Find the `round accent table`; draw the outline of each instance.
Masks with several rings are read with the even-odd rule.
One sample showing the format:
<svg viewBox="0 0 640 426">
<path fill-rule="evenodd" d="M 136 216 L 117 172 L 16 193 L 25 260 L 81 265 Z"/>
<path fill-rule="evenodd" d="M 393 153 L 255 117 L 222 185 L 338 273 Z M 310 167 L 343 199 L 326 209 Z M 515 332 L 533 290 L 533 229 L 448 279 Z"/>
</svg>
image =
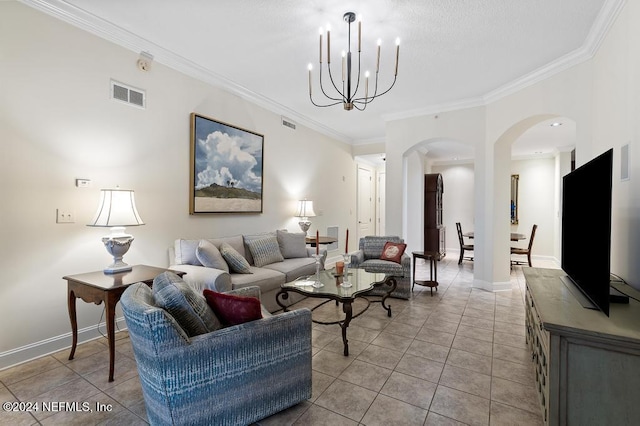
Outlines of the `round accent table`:
<svg viewBox="0 0 640 426">
<path fill-rule="evenodd" d="M 412 251 L 413 261 L 413 265 L 412 274 L 413 278 L 412 291 L 415 284 L 423 286 L 429 287 L 431 292 L 431 296 L 433 296 L 433 290 L 435 287 L 436 291 L 438 286 L 437 277 L 437 259 L 440 255 L 436 252 L 424 251 Z M 417 257 L 429 261 L 429 269 L 430 271 L 429 280 L 415 280 L 415 267 Z"/>
</svg>

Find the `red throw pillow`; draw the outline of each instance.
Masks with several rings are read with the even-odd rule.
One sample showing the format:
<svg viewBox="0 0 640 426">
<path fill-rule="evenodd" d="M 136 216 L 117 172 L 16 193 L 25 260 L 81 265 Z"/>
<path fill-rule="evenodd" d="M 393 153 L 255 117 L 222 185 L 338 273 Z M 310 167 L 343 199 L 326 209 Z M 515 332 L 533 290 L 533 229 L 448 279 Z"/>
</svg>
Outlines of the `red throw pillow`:
<svg viewBox="0 0 640 426">
<path fill-rule="evenodd" d="M 400 264 L 402 256 L 406 248 L 406 244 L 400 243 L 386 242 L 381 255 L 380 259 L 394 262 Z"/>
<path fill-rule="evenodd" d="M 261 305 L 260 301 L 255 297 L 245 297 L 222 293 L 217 292 L 206 289 L 202 292 L 208 304 L 216 315 L 225 326 L 230 326 L 244 323 L 262 318 Z"/>
</svg>

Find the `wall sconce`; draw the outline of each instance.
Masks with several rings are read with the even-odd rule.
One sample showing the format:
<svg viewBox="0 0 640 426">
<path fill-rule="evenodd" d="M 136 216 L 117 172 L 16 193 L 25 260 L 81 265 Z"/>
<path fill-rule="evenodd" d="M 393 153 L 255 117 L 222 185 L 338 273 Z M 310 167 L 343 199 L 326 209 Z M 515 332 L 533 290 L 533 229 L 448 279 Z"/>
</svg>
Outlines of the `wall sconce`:
<svg viewBox="0 0 640 426">
<path fill-rule="evenodd" d="M 103 270 L 109 274 L 133 270 L 131 266 L 122 261 L 123 257 L 127 252 L 134 238 L 132 235 L 125 233 L 126 226 L 136 226 L 145 224 L 138 213 L 136 208 L 133 190 L 111 189 L 102 189 L 98 208 L 94 218 L 87 226 L 100 227 L 111 227 L 111 234 L 102 238 L 105 247 L 114 259 L 113 263 Z"/>
<path fill-rule="evenodd" d="M 315 217 L 316 215 L 313 209 L 313 202 L 309 200 L 303 199 L 305 200 L 299 200 L 296 212 L 294 216 L 302 218 L 298 223 L 302 231 L 306 234 L 312 223 L 307 219 L 310 217 Z"/>
</svg>

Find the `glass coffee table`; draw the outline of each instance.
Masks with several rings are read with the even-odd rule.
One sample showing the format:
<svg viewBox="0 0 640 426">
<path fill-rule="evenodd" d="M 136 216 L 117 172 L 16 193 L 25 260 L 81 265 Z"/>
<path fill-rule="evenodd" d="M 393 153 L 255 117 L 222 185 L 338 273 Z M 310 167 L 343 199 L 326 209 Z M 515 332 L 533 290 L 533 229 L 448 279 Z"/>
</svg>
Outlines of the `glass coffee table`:
<svg viewBox="0 0 640 426">
<path fill-rule="evenodd" d="M 345 356 L 349 355 L 348 341 L 346 335 L 350 321 L 364 313 L 372 302 L 380 302 L 390 318 L 391 314 L 391 306 L 386 305 L 386 300 L 398 285 L 395 278 L 384 274 L 367 272 L 363 269 L 349 268 L 347 278 L 351 286 L 347 287 L 343 286 L 344 276 L 335 274 L 335 269 L 320 271 L 318 277 L 314 275 L 303 277 L 291 282 L 283 284 L 276 296 L 276 301 L 285 312 L 289 309 L 284 304 L 289 297 L 289 292 L 295 292 L 311 298 L 322 298 L 327 300 L 312 309 L 312 311 L 333 300 L 342 304 L 345 318 L 337 321 L 325 322 L 313 320 L 313 322 L 321 324 L 339 324 L 342 330 L 342 336 Z M 378 300 L 370 300 L 366 297 L 368 292 L 377 287 L 382 287 L 386 289 L 386 293 Z M 356 298 L 366 299 L 366 307 L 354 316 L 352 305 Z M 314 286 L 317 277 L 322 284 L 321 288 Z M 371 297 L 381 297 L 372 294 Z"/>
</svg>

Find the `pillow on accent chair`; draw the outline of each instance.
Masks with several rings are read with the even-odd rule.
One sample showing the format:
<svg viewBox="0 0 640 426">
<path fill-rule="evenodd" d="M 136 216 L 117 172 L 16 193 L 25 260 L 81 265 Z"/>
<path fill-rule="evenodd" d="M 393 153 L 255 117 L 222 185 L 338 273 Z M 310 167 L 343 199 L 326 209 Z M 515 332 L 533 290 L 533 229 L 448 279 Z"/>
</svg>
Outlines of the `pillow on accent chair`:
<svg viewBox="0 0 640 426">
<path fill-rule="evenodd" d="M 285 259 L 292 258 L 297 258 L 308 257 L 308 254 L 306 246 L 306 233 L 292 233 L 285 231 L 277 230 L 277 239 L 280 251 Z"/>
<path fill-rule="evenodd" d="M 219 251 L 222 256 L 228 265 L 231 272 L 246 274 L 251 274 L 250 266 L 246 259 L 236 250 L 232 246 L 225 242 L 220 245 Z"/>
<path fill-rule="evenodd" d="M 229 273 L 229 267 L 221 254 L 219 250 L 214 244 L 207 240 L 200 240 L 198 247 L 196 249 L 196 255 L 197 259 L 201 262 L 203 266 L 223 270 Z"/>
<path fill-rule="evenodd" d="M 262 317 L 261 306 L 260 300 L 255 297 L 246 297 L 216 292 L 208 289 L 204 289 L 203 294 L 208 304 L 211 308 L 221 320 L 224 326 L 231 326 L 263 318 Z"/>
<path fill-rule="evenodd" d="M 206 333 L 220 329 L 223 325 L 210 308 L 202 295 L 197 292 L 177 275 L 171 272 L 163 272 L 154 279 L 152 290 L 154 299 L 157 306 L 163 308 L 171 315 L 187 334 L 190 337 Z"/>
<path fill-rule="evenodd" d="M 404 253 L 406 248 L 406 244 L 400 243 L 386 242 L 383 249 L 380 259 L 383 260 L 391 261 L 396 263 L 401 264 L 401 258 Z"/>
<path fill-rule="evenodd" d="M 276 236 L 266 236 L 259 238 L 254 238 L 246 241 L 247 246 L 248 246 L 255 265 L 257 267 L 261 267 L 273 263 L 285 261 L 281 253 Z"/>
</svg>

